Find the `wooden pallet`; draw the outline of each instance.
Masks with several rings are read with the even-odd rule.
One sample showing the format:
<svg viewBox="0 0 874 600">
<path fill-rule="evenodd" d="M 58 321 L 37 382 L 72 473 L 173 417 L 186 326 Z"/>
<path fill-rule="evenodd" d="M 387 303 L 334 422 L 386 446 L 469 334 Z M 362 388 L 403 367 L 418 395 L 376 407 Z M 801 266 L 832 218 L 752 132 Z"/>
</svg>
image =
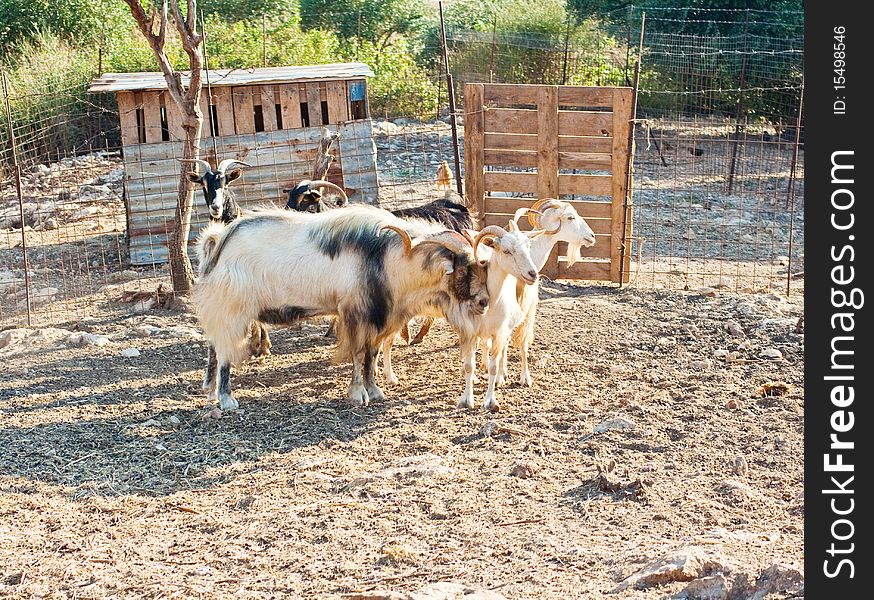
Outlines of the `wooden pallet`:
<svg viewBox="0 0 874 600">
<path fill-rule="evenodd" d="M 593 87 L 470 83 L 464 89 L 465 198 L 469 205 L 476 208 L 481 224 L 505 226 L 518 208 L 531 205 L 538 198 L 550 197 L 571 201 L 596 234 L 596 245 L 582 251 L 583 260 L 569 268 L 564 260 L 565 244 L 559 244 L 541 273 L 552 278 L 602 280 L 627 283 L 629 276 L 629 256 L 623 254 L 629 248 L 632 231 L 630 184 L 631 154 L 632 89 L 625 87 Z"/>
</svg>

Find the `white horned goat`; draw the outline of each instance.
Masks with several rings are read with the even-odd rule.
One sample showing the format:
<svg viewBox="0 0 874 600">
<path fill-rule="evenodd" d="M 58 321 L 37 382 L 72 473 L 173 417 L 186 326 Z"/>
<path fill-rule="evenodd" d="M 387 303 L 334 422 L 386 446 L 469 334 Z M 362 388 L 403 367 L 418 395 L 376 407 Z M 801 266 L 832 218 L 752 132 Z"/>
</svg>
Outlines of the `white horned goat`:
<svg viewBox="0 0 874 600">
<path fill-rule="evenodd" d="M 434 224 L 404 221 L 383 210 L 367 206 L 351 206 L 345 209 L 312 214 L 281 210 L 263 210 L 235 220 L 231 225 L 209 224 L 199 238 L 200 274 L 194 288 L 194 305 L 210 349 L 204 384 L 205 391 L 225 410 L 239 407 L 230 387 L 230 366 L 246 358 L 245 337 L 250 322 L 287 325 L 303 318 L 327 315 L 337 315 L 337 359 L 352 359 L 353 371 L 346 397 L 356 406 L 384 398 L 375 381 L 375 359 L 380 343 L 414 315 L 450 296 L 451 276 L 461 265 L 474 261 L 465 239 Z M 414 232 L 417 241 L 408 245 L 398 229 Z"/>
<path fill-rule="evenodd" d="M 537 201 L 529 209 L 523 208 L 516 211 L 514 223 L 525 213 L 534 230 L 543 233 L 531 241 L 531 256 L 539 272 L 544 267 L 556 243 L 565 241 L 568 245 L 566 256 L 568 266 L 572 266 L 580 260 L 580 251 L 582 247 L 592 247 L 596 241 L 595 234 L 589 225 L 577 212 L 572 204 L 552 198 L 545 198 Z M 517 289 L 517 295 L 524 319 L 514 330 L 509 342 L 520 349 L 521 361 L 520 385 L 531 386 L 532 380 L 528 364 L 528 349 L 534 338 L 536 311 L 539 299 L 539 282 L 533 285 L 521 286 Z M 498 385 L 507 375 L 507 349 L 501 352 L 502 361 L 498 375 Z"/>
<path fill-rule="evenodd" d="M 477 341 L 481 339 L 490 342 L 490 351 L 488 361 L 488 382 L 483 405 L 484 409 L 494 412 L 499 410 L 495 389 L 501 358 L 500 352 L 506 350 L 506 343 L 513 330 L 523 321 L 524 314 L 517 300 L 517 283 L 521 282 L 528 286 L 538 283 L 538 271 L 531 257 L 531 239 L 543 234 L 543 230 L 524 232 L 520 231 L 515 221 L 509 221 L 509 231 L 494 225 L 485 227 L 474 238 L 474 256 L 476 260 L 478 247 L 483 244 L 491 248 L 491 256 L 488 261 L 486 279 L 489 296 L 489 310 L 482 315 L 450 323 L 459 332 L 465 383 L 465 388 L 458 402 L 460 408 L 470 408 L 474 407 L 473 388 Z"/>
</svg>

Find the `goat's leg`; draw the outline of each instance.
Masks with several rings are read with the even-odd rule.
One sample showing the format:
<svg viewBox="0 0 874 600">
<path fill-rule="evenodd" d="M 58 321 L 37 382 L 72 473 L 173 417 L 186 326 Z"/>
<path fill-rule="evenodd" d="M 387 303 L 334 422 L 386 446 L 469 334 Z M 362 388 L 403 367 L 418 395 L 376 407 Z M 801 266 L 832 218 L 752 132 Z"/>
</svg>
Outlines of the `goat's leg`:
<svg viewBox="0 0 874 600">
<path fill-rule="evenodd" d="M 528 362 L 528 356 L 529 340 L 527 336 L 523 341 L 520 349 L 521 351 L 521 373 L 519 382 L 521 386 L 530 387 L 533 382 L 529 369 Z"/>
<path fill-rule="evenodd" d="M 497 376 L 501 358 L 501 354 L 506 344 L 506 339 L 499 337 L 492 340 L 489 355 L 488 378 L 487 388 L 483 405 L 483 408 L 491 412 L 498 412 L 500 408 L 495 392 Z"/>
<path fill-rule="evenodd" d="M 465 388 L 456 405 L 460 408 L 465 408 L 470 409 L 474 407 L 474 401 L 473 386 L 475 374 L 476 359 L 477 337 L 470 340 L 462 340 L 460 344 L 465 382 Z"/>
<path fill-rule="evenodd" d="M 410 330 L 409 332 L 410 321 L 407 321 L 402 327 L 400 332 L 400 336 L 406 344 L 410 344 Z"/>
<path fill-rule="evenodd" d="M 208 359 L 206 368 L 204 374 L 204 379 L 202 385 L 203 391 L 207 393 L 208 401 L 212 403 L 217 400 L 216 380 L 217 366 L 217 361 L 215 349 L 211 343 L 207 343 L 208 355 Z"/>
<path fill-rule="evenodd" d="M 382 349 L 383 371 L 386 385 L 396 385 L 399 381 L 393 370 L 391 354 L 395 336 L 391 335 L 383 341 L 381 351 Z"/>
<path fill-rule="evenodd" d="M 222 357 L 217 357 L 219 366 L 218 373 L 217 396 L 218 396 L 219 406 L 223 410 L 233 410 L 239 407 L 237 400 L 233 397 L 230 382 L 230 371 L 231 367 L 230 362 Z"/>
<path fill-rule="evenodd" d="M 379 401 L 384 400 L 384 395 L 376 383 L 376 361 L 377 349 L 371 344 L 367 344 L 364 350 L 363 371 L 364 384 L 369 400 Z"/>
<path fill-rule="evenodd" d="M 415 345 L 421 343 L 429 331 L 432 326 L 434 322 L 434 318 L 430 317 L 426 317 L 422 325 L 416 335 L 409 343 L 411 345 Z"/>
<path fill-rule="evenodd" d="M 336 318 L 331 317 L 328 328 L 323 337 L 331 337 L 336 336 Z"/>
<path fill-rule="evenodd" d="M 347 393 L 347 398 L 353 406 L 366 406 L 369 400 L 369 396 L 365 387 L 363 370 L 364 356 L 361 352 L 353 352 L 352 363 L 353 367 L 352 378 Z"/>
<path fill-rule="evenodd" d="M 507 365 L 508 345 L 506 342 L 500 350 L 499 349 L 498 369 L 496 377 L 496 386 L 502 385 L 506 378 L 507 372 Z"/>
<path fill-rule="evenodd" d="M 259 360 L 259 362 L 263 362 L 265 358 L 271 354 L 270 351 L 271 344 L 267 330 L 265 325 L 255 321 L 250 324 L 249 348 L 250 356 Z"/>
<path fill-rule="evenodd" d="M 262 360 L 271 355 L 270 349 L 272 345 L 270 341 L 268 331 L 265 325 L 259 323 L 255 323 L 259 330 L 259 334 L 260 342 L 257 355 Z"/>
</svg>

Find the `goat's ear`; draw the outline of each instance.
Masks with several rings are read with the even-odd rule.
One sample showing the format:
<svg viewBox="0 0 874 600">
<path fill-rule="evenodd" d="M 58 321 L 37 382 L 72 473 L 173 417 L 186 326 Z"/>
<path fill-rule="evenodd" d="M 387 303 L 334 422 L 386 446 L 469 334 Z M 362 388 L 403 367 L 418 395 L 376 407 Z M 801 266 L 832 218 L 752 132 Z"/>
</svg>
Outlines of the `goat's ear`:
<svg viewBox="0 0 874 600">
<path fill-rule="evenodd" d="M 200 183 L 202 180 L 202 175 L 201 177 L 198 173 L 191 171 L 185 174 L 185 177 L 192 183 Z"/>
<path fill-rule="evenodd" d="M 447 275 L 452 274 L 455 270 L 454 260 L 444 258 L 440 260 L 440 263 L 443 268 L 445 274 Z"/>
<path fill-rule="evenodd" d="M 225 175 L 227 183 L 229 183 L 241 177 L 242 173 L 242 169 L 237 168 L 229 171 Z"/>
<path fill-rule="evenodd" d="M 487 246 L 491 248 L 495 248 L 495 239 L 490 237 L 485 237 L 480 243 Z"/>
<path fill-rule="evenodd" d="M 322 192 L 316 189 L 314 189 L 310 191 L 310 193 L 314 198 L 318 199 L 322 197 Z"/>
</svg>

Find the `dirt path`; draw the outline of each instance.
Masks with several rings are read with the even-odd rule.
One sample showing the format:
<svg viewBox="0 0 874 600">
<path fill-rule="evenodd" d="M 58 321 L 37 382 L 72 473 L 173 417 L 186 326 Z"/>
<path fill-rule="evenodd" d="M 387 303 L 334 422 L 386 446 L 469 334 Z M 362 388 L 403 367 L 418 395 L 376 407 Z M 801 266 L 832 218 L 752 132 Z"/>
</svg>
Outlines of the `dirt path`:
<svg viewBox="0 0 874 600">
<path fill-rule="evenodd" d="M 669 292 L 547 282 L 544 286 L 533 360 L 534 387 L 507 386 L 499 392 L 503 410 L 495 415 L 455 409 L 461 385 L 458 351 L 450 327 L 440 321 L 420 347 L 396 346 L 396 368 L 401 381 L 385 402 L 354 410 L 342 402 L 349 366 L 330 364 L 331 345 L 320 322 L 273 333 L 275 356 L 238 370 L 234 382 L 242 410 L 212 419 L 199 388 L 204 349 L 191 314 L 154 310 L 131 317 L 127 307 L 101 302 L 88 319 L 25 340 L 14 338 L 0 352 L 0 594 L 12 597 L 280 597 L 333 598 L 359 590 L 416 590 L 429 582 L 450 581 L 516 598 L 601 598 L 628 576 L 670 551 L 692 545 L 729 576 L 746 575 L 751 581 L 775 562 L 801 569 L 803 554 L 803 336 L 797 328 L 802 307 L 773 294 Z M 688 584 L 668 581 L 665 585 L 620 591 L 610 598 L 669 598 Z M 518 355 L 511 354 L 510 380 L 518 376 Z M 780 353 L 778 360 L 759 357 L 766 348 Z M 789 388 L 759 389 L 777 381 Z M 139 356 L 119 356 L 134 347 Z"/>
</svg>

